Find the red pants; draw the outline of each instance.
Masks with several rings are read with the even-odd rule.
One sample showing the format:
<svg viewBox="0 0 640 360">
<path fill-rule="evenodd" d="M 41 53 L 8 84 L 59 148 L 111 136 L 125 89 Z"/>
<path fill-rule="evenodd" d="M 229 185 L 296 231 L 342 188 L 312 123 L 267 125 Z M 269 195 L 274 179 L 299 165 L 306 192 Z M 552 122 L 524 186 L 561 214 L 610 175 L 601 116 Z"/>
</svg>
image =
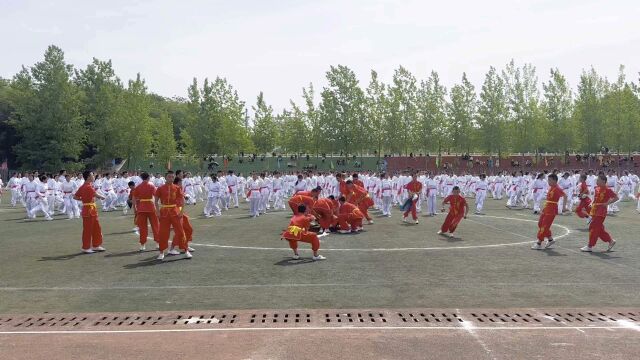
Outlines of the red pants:
<svg viewBox="0 0 640 360">
<path fill-rule="evenodd" d="M 537 235 L 538 240 L 541 242 L 546 238 L 552 238 L 552 234 L 550 229 L 552 225 L 555 218 L 556 214 L 546 214 L 544 213 L 540 215 L 538 226 L 539 229 Z"/>
<path fill-rule="evenodd" d="M 192 241 L 193 232 L 193 228 L 190 222 L 190 218 L 185 214 L 183 214 L 183 219 L 182 223 L 185 239 L 187 243 Z M 175 234 L 174 236 L 174 244 L 175 242 Z"/>
<path fill-rule="evenodd" d="M 589 198 L 587 198 L 581 200 L 575 211 L 578 217 L 582 218 L 586 218 L 588 217 L 591 210 L 591 202 Z"/>
<path fill-rule="evenodd" d="M 405 211 L 403 216 L 406 217 L 407 217 L 410 212 L 411 214 L 413 219 L 416 220 L 417 220 L 417 211 L 416 213 L 417 207 L 417 200 L 413 201 L 412 200 L 411 207 L 407 210 Z"/>
<path fill-rule="evenodd" d="M 155 212 L 140 212 L 135 215 L 136 223 L 137 227 L 138 225 L 140 236 L 140 244 L 143 245 L 146 243 L 148 235 L 147 219 L 151 226 L 154 241 L 158 242 L 158 236 L 159 222 L 157 216 Z"/>
<path fill-rule="evenodd" d="M 182 218 L 174 215 L 175 216 L 168 216 L 160 217 L 159 222 L 159 243 L 160 251 L 165 251 L 168 247 L 168 242 L 170 235 L 170 230 L 172 226 L 175 234 L 173 242 L 173 247 L 178 247 L 183 250 L 187 251 L 187 242 L 183 240 L 185 240 L 185 236 L 182 224 Z"/>
<path fill-rule="evenodd" d="M 594 216 L 589 226 L 589 247 L 595 246 L 598 238 L 607 243 L 613 241 L 610 235 L 605 229 L 604 224 L 605 216 Z"/>
<path fill-rule="evenodd" d="M 83 217 L 82 247 L 83 250 L 87 250 L 93 247 L 97 247 L 102 245 L 103 238 L 102 236 L 101 227 L 97 216 L 91 216 L 87 217 Z"/>
<path fill-rule="evenodd" d="M 454 214 L 450 212 L 449 212 L 441 228 L 441 232 L 446 232 L 453 233 L 456 229 L 461 220 L 463 219 L 464 215 L 463 213 L 458 214 Z"/>
<path fill-rule="evenodd" d="M 314 211 L 317 216 L 317 220 L 319 224 L 322 229 L 328 229 L 336 225 L 337 220 L 332 211 L 320 208 L 318 208 L 314 209 Z"/>
<path fill-rule="evenodd" d="M 320 247 L 320 243 L 316 233 L 312 232 L 308 232 L 301 234 L 301 239 L 299 240 L 295 240 L 287 239 L 289 243 L 290 248 L 294 250 L 297 250 L 298 246 L 298 241 L 309 243 L 310 243 L 313 251 L 318 251 Z"/>
<path fill-rule="evenodd" d="M 362 222 L 363 218 L 361 217 L 357 217 L 352 214 L 340 214 L 338 217 L 338 223 L 341 230 L 347 230 L 351 229 L 354 230 L 357 228 L 362 227 Z"/>
</svg>

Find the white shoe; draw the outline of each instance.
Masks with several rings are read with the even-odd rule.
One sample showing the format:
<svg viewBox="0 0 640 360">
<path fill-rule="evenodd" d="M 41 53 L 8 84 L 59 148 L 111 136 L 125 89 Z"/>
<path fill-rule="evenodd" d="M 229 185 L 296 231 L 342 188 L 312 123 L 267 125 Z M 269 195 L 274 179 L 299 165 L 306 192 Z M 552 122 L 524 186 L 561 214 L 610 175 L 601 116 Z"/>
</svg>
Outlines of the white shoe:
<svg viewBox="0 0 640 360">
<path fill-rule="evenodd" d="M 45 220 L 48 221 L 52 221 L 53 219 L 53 218 L 49 216 L 50 217 L 46 217 Z"/>
<path fill-rule="evenodd" d="M 190 247 L 188 247 L 188 251 L 190 252 L 194 252 L 196 250 L 194 248 Z"/>
<path fill-rule="evenodd" d="M 443 231 L 439 230 L 437 231 L 437 235 L 443 235 L 444 234 Z"/>
<path fill-rule="evenodd" d="M 206 214 L 205 213 L 205 218 L 212 218 L 213 216 L 214 215 Z"/>
<path fill-rule="evenodd" d="M 179 251 L 175 249 L 171 249 L 168 253 L 168 255 L 179 255 L 180 253 Z"/>
<path fill-rule="evenodd" d="M 348 230 L 339 230 L 338 232 L 341 234 L 346 234 L 351 232 Z"/>
<path fill-rule="evenodd" d="M 359 232 L 363 230 L 363 228 L 361 227 L 359 227 L 354 230 L 358 232 Z"/>
<path fill-rule="evenodd" d="M 391 214 L 390 213 L 385 216 L 390 217 L 391 217 Z"/>
<path fill-rule="evenodd" d="M 549 239 L 546 244 L 544 248 L 547 249 L 554 245 L 557 242 L 553 239 Z"/>
<path fill-rule="evenodd" d="M 321 238 L 329 235 L 329 233 L 324 232 L 319 234 L 316 236 L 319 238 Z"/>
<path fill-rule="evenodd" d="M 319 256 L 314 256 L 312 257 L 313 261 L 325 260 L 327 258 L 321 255 L 317 255 Z"/>
<path fill-rule="evenodd" d="M 86 254 L 91 254 L 95 252 L 91 249 L 82 249 L 82 252 Z"/>
<path fill-rule="evenodd" d="M 295 253 L 292 257 L 293 260 L 299 260 L 300 259 L 299 255 L 295 255 Z"/>
<path fill-rule="evenodd" d="M 131 230 L 134 232 L 138 233 L 139 231 L 139 227 L 135 227 Z"/>
<path fill-rule="evenodd" d="M 616 242 L 615 240 L 611 240 L 607 249 L 607 252 L 611 251 L 614 246 L 615 246 Z"/>
<path fill-rule="evenodd" d="M 188 251 L 186 251 L 185 254 L 185 258 L 190 259 L 194 256 Z"/>
<path fill-rule="evenodd" d="M 163 260 L 165 256 L 163 252 L 161 253 L 160 253 L 156 259 L 159 260 Z"/>
<path fill-rule="evenodd" d="M 542 248 L 541 244 L 537 242 L 532 245 L 531 249 L 536 250 L 541 250 Z"/>
<path fill-rule="evenodd" d="M 104 252 L 106 249 L 104 247 L 100 246 L 96 247 L 94 247 L 93 250 L 95 252 Z"/>
<path fill-rule="evenodd" d="M 403 222 L 406 223 L 407 221 L 407 217 L 403 217 Z"/>
<path fill-rule="evenodd" d="M 415 220 L 415 224 L 419 224 L 419 221 L 417 220 Z"/>
<path fill-rule="evenodd" d="M 139 249 L 140 252 L 141 250 L 141 252 L 146 250 L 146 246 L 145 245 L 141 245 Z"/>
<path fill-rule="evenodd" d="M 370 225 L 375 223 L 374 222 L 373 220 L 368 220 L 368 224 Z"/>
<path fill-rule="evenodd" d="M 580 249 L 583 252 L 592 252 L 592 248 L 587 245 Z"/>
</svg>

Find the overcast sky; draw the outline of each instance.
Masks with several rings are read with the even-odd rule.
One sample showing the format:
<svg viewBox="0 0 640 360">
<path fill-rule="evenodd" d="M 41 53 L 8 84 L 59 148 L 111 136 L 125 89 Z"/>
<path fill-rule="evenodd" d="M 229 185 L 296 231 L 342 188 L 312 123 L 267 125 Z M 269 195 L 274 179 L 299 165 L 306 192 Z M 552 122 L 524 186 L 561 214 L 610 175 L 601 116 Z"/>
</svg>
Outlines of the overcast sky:
<svg viewBox="0 0 640 360">
<path fill-rule="evenodd" d="M 0 77 L 10 77 L 24 65 L 30 65 L 40 60 L 47 45 L 54 44 L 64 49 L 68 62 L 83 68 L 93 57 L 112 60 L 118 76 L 125 81 L 141 72 L 150 90 L 164 96 L 186 96 L 186 89 L 193 77 L 226 77 L 243 99 L 252 105 L 259 91 L 264 91 L 266 100 L 278 111 L 288 105 L 289 99 L 300 102 L 301 88 L 312 81 L 318 90 L 325 85 L 325 73 L 330 65 L 343 64 L 355 70 L 363 87 L 368 84 L 370 70 L 374 68 L 387 83 L 397 67 L 402 64 L 419 79 L 427 78 L 431 70 L 436 70 L 447 87 L 459 81 L 464 71 L 478 88 L 490 65 L 502 68 L 512 57 L 519 65 L 528 62 L 536 65 L 540 81 L 546 81 L 550 67 L 559 67 L 574 88 L 581 71 L 592 66 L 611 79 L 616 79 L 619 64 L 626 64 L 628 78 L 637 81 L 640 68 L 640 0 L 477 0 L 455 1 L 326 0 L 306 1 L 229 0 L 225 1 L 165 0 L 54 1 L 0 0 L 0 32 L 2 36 L 2 49 L 0 57 Z"/>
</svg>

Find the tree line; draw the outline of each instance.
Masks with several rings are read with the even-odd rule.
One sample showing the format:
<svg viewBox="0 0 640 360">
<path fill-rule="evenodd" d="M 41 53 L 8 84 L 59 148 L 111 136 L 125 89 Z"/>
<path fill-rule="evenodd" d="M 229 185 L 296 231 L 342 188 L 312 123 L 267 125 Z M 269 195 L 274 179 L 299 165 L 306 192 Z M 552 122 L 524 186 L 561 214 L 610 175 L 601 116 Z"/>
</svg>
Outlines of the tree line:
<svg viewBox="0 0 640 360">
<path fill-rule="evenodd" d="M 180 153 L 187 158 L 201 159 L 213 154 L 232 156 L 242 153 L 300 153 L 316 155 L 325 153 L 406 155 L 412 153 L 478 152 L 495 155 L 530 152 L 572 152 L 595 153 L 606 147 L 611 151 L 626 154 L 640 150 L 640 86 L 627 79 L 622 65 L 616 81 L 610 81 L 591 68 L 582 72 L 575 89 L 558 69 L 550 69 L 548 82 L 539 83 L 536 67 L 530 64 L 517 65 L 513 60 L 501 69 L 490 67 L 480 89 L 476 89 L 463 72 L 460 82 L 448 89 L 442 83 L 437 72 L 433 71 L 426 80 L 419 80 L 402 65 L 394 72 L 391 82 L 385 84 L 373 70 L 367 84 L 361 84 L 353 70 L 343 65 L 331 66 L 326 74 L 327 85 L 319 91 L 312 84 L 302 89 L 300 101 L 290 101 L 289 107 L 275 112 L 261 91 L 253 105 L 246 104 L 225 78 L 194 80 L 188 87 L 188 98 L 167 98 L 151 93 L 140 75 L 125 83 L 116 75 L 111 61 L 95 59 L 82 70 L 66 62 L 61 48 L 49 46 L 40 62 L 22 69 L 10 79 L 0 79 L 0 161 L 7 158 L 12 168 L 42 169 L 106 167 L 115 159 L 141 160 L 150 158 L 162 165 Z"/>
</svg>

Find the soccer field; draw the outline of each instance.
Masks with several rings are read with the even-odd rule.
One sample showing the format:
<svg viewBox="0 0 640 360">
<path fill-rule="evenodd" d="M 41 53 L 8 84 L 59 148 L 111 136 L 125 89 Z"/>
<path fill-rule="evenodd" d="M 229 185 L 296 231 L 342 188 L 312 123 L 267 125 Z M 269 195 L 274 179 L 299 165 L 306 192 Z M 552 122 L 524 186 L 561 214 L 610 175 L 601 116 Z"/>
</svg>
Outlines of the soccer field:
<svg viewBox="0 0 640 360">
<path fill-rule="evenodd" d="M 308 244 L 300 244 L 302 259 L 293 261 L 287 243 L 278 237 L 288 222 L 290 211 L 273 212 L 255 219 L 249 219 L 245 205 L 224 213 L 222 217 L 207 219 L 201 216 L 202 204 L 187 208 L 194 226 L 194 258 L 190 261 L 177 256 L 155 261 L 156 251 L 138 252 L 137 236 L 132 232 L 132 215 L 123 216 L 121 212 L 100 213 L 107 252 L 89 255 L 80 255 L 81 222 L 57 216 L 54 221 L 25 221 L 22 208 L 9 208 L 6 193 L 0 208 L 1 237 L 0 313 L 146 311 L 217 309 L 430 308 L 592 307 L 640 307 L 640 251 L 637 235 L 640 231 L 634 204 L 624 203 L 620 213 L 607 219 L 606 226 L 618 243 L 613 252 L 604 253 L 605 245 L 600 243 L 596 252 L 589 254 L 579 252 L 588 235 L 585 222 L 575 216 L 558 216 L 552 229 L 559 242 L 555 249 L 536 251 L 529 249 L 537 230 L 537 217 L 528 210 L 507 210 L 502 201 L 488 200 L 486 215 L 472 216 L 462 222 L 455 239 L 435 235 L 444 217 L 421 217 L 418 225 L 402 223 L 398 211 L 390 218 L 375 217 L 375 224 L 365 226 L 363 233 L 346 235 L 335 234 L 322 238 L 321 252 L 329 259 L 313 263 Z"/>
</svg>

